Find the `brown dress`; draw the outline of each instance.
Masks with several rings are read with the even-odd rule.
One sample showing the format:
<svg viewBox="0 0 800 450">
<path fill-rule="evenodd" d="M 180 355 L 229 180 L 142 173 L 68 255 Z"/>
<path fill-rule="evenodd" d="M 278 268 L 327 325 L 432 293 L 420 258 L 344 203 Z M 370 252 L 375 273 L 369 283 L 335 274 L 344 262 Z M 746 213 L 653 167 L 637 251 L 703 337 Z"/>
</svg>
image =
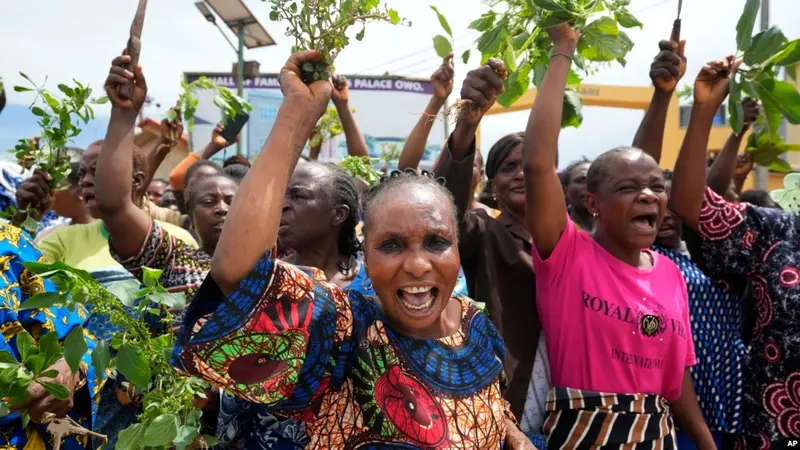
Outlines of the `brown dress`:
<svg viewBox="0 0 800 450">
<path fill-rule="evenodd" d="M 490 217 L 485 210 L 466 211 L 472 193 L 470 189 L 475 148 L 474 143 L 461 161 L 454 161 L 447 143 L 433 172 L 446 178 L 446 186 L 454 196 L 459 218 L 459 247 L 461 262 L 470 295 L 477 301 L 485 303 L 491 320 L 501 335 L 506 345 L 505 370 L 509 384 L 504 394 L 517 418 L 521 419 L 530 381 L 541 329 L 535 302 L 535 284 L 532 261 L 532 240 L 526 227 L 511 222 L 503 213 L 497 219 Z"/>
</svg>

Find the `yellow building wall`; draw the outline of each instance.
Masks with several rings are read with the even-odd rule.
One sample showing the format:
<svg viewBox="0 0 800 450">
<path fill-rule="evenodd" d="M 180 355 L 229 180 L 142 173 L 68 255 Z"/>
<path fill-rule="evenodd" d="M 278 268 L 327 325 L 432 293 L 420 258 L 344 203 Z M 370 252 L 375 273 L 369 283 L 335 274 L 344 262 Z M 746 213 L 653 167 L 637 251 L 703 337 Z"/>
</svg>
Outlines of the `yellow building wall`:
<svg viewBox="0 0 800 450">
<path fill-rule="evenodd" d="M 654 87 L 628 87 L 622 86 L 581 84 L 579 91 L 584 106 L 599 106 L 646 110 L 650 103 L 654 91 Z M 660 166 L 664 169 L 673 169 L 679 151 L 686 134 L 686 129 L 680 126 L 680 110 L 677 96 L 673 96 L 669 107 L 665 129 L 662 155 Z M 530 110 L 536 97 L 536 88 L 531 88 L 516 103 L 508 109 L 496 103 L 486 114 L 500 114 L 510 112 Z M 708 151 L 713 152 L 720 151 L 731 133 L 731 128 L 727 125 L 713 127 L 709 138 Z M 769 182 L 769 190 L 783 188 L 782 182 L 784 174 L 770 173 Z M 787 132 L 787 142 L 794 143 L 800 143 L 800 126 L 790 126 Z M 790 162 L 800 168 L 800 152 L 790 154 Z M 743 187 L 748 190 L 754 186 L 752 174 Z M 797 71 L 800 75 L 800 64 Z"/>
</svg>

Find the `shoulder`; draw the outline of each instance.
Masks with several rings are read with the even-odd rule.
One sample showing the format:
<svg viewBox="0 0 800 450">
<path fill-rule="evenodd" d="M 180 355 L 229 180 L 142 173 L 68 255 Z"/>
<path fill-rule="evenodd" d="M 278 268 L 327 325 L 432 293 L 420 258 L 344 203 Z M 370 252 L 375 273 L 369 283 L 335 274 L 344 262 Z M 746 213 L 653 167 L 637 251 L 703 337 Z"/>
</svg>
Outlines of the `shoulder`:
<svg viewBox="0 0 800 450">
<path fill-rule="evenodd" d="M 181 241 L 191 248 L 197 248 L 198 246 L 195 240 L 188 231 L 182 228 L 169 223 L 156 220 L 153 221 L 160 226 L 162 230 L 166 231 L 170 235 Z"/>
</svg>

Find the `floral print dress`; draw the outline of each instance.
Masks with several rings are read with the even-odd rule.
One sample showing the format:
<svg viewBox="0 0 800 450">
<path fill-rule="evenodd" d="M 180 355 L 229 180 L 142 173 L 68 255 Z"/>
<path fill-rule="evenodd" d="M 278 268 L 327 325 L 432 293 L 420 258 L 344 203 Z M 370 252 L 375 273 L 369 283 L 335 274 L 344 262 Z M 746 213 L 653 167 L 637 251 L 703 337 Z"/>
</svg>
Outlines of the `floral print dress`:
<svg viewBox="0 0 800 450">
<path fill-rule="evenodd" d="M 176 347 L 176 362 L 186 370 L 245 400 L 266 405 L 271 412 L 280 412 L 304 422 L 309 441 L 306 448 L 345 449 L 359 448 L 432 449 L 498 449 L 504 445 L 509 408 L 501 394 L 500 381 L 504 351 L 503 342 L 487 317 L 466 299 L 458 299 L 462 308 L 462 324 L 456 333 L 443 339 L 417 340 L 395 332 L 374 299 L 315 279 L 293 265 L 276 260 L 269 251 L 227 299 L 209 276 L 188 309 L 184 329 Z M 197 330 L 194 325 L 202 317 L 205 321 Z"/>
<path fill-rule="evenodd" d="M 744 439 L 747 448 L 757 449 L 784 448 L 776 442 L 800 437 L 800 321 L 798 317 L 800 306 L 800 235 L 796 216 L 792 213 L 756 207 L 747 203 L 735 204 L 729 203 L 707 188 L 705 194 L 697 230 L 702 239 L 701 251 L 711 277 L 728 283 L 746 277 L 751 284 L 756 303 L 756 321 L 753 332 L 748 364 L 744 368 L 744 395 L 743 399 Z"/>
</svg>

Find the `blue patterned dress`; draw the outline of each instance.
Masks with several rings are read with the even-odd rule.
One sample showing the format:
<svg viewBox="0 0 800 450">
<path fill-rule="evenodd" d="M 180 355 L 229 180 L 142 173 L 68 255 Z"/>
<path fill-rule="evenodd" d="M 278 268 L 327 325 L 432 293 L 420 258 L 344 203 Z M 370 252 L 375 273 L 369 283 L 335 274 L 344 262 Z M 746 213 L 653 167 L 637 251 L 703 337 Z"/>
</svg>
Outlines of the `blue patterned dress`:
<svg viewBox="0 0 800 450">
<path fill-rule="evenodd" d="M 730 290 L 727 284 L 715 282 L 704 274 L 689 258 L 678 251 L 656 245 L 652 249 L 669 258 L 678 266 L 685 280 L 689 296 L 690 318 L 695 348 L 697 355 L 697 363 L 692 369 L 692 375 L 700 406 L 710 430 L 716 432 L 739 434 L 743 431 L 743 421 L 741 409 L 743 382 L 742 370 L 747 361 L 747 350 L 741 339 L 742 318 L 741 309 L 741 299 Z"/>
<path fill-rule="evenodd" d="M 785 448 L 785 439 L 800 438 L 800 321 L 797 316 L 800 309 L 800 228 L 796 214 L 779 210 L 761 208 L 745 203 L 731 204 L 709 189 L 706 189 L 697 229 L 702 239 L 701 252 L 711 278 L 732 284 L 736 280 L 746 279 L 750 282 L 755 302 L 756 317 L 749 354 L 749 363 L 744 366 L 743 431 L 745 448 L 758 449 Z"/>
<path fill-rule="evenodd" d="M 25 270 L 22 263 L 31 262 L 45 262 L 41 253 L 26 233 L 10 225 L 0 224 L 0 328 L 3 338 L 0 342 L 0 351 L 10 352 L 16 360 L 20 360 L 16 347 L 16 336 L 25 329 L 35 338 L 45 333 L 55 332 L 62 341 L 74 328 L 83 326 L 87 316 L 86 310 L 79 306 L 73 313 L 64 308 L 51 307 L 46 309 L 18 311 L 19 306 L 31 296 L 47 291 L 56 291 L 53 286 Z M 19 414 L 13 413 L 0 418 L 0 449 L 40 449 L 52 447 L 50 436 L 45 430 L 46 426 L 29 425 L 27 429 L 23 429 Z M 84 337 L 90 351 L 82 358 L 82 367 L 87 375 L 87 387 L 76 393 L 74 398 L 76 405 L 81 404 L 86 407 L 81 411 L 74 410 L 69 415 L 88 429 L 92 418 L 96 411 L 93 399 L 96 389 L 94 368 L 90 363 L 91 359 L 90 353 L 96 346 L 96 342 L 89 334 L 84 332 Z M 62 441 L 62 450 L 72 450 L 90 448 L 88 439 L 71 436 Z"/>
</svg>

